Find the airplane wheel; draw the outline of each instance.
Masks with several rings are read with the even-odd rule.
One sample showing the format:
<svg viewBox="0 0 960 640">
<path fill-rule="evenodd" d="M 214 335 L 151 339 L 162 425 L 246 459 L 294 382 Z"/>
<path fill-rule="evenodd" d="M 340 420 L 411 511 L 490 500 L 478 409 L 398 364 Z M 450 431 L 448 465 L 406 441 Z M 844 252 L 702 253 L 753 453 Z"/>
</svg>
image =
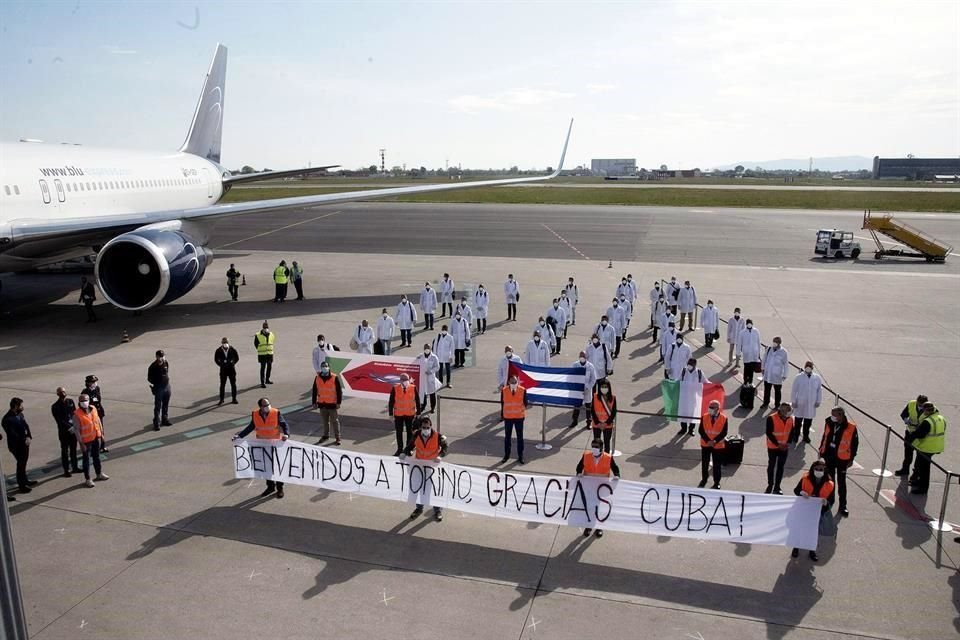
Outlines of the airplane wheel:
<svg viewBox="0 0 960 640">
<path fill-rule="evenodd" d="M 844 257 L 843 253 L 841 251 L 837 251 L 834 256 L 836 260 L 837 259 L 843 259 Z"/>
<path fill-rule="evenodd" d="M 875 252 L 874 257 L 876 260 L 880 260 L 883 256 L 883 255 L 880 251 L 876 251 L 878 252 Z"/>
</svg>

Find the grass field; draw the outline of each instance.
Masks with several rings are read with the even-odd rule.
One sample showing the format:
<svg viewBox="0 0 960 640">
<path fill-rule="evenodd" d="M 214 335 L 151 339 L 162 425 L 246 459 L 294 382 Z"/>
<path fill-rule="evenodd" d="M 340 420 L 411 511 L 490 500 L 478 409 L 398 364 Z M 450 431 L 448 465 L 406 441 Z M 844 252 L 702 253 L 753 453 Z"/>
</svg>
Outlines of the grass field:
<svg viewBox="0 0 960 640">
<path fill-rule="evenodd" d="M 573 189 L 544 187 L 540 188 L 509 187 L 459 190 L 401 197 L 391 199 L 404 202 L 526 204 L 629 205 L 694 207 L 737 207 L 819 209 L 893 211 L 960 212 L 960 194 L 953 192 L 944 193 L 916 192 L 868 192 L 785 190 L 765 191 L 761 190 L 657 189 L 637 189 L 605 187 Z M 309 189 L 269 188 L 247 189 L 235 189 L 229 192 L 222 202 L 236 202 L 329 193 L 347 190 L 367 190 L 374 187 L 352 188 L 346 185 Z"/>
</svg>

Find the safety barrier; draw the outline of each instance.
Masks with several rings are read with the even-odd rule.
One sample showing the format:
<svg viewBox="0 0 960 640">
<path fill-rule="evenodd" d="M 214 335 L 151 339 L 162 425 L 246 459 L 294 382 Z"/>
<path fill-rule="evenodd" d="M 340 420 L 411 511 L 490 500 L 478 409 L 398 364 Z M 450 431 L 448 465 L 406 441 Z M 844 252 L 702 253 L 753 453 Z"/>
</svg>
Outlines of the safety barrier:
<svg viewBox="0 0 960 640">
<path fill-rule="evenodd" d="M 883 428 L 885 432 L 883 449 L 880 453 L 881 463 L 879 468 L 870 470 L 879 477 L 874 495 L 874 502 L 878 502 L 885 478 L 891 477 L 895 474 L 885 468 L 889 455 L 889 447 L 892 434 L 902 442 L 906 439 L 892 427 L 855 404 L 825 383 L 821 387 L 835 398 L 834 406 L 844 405 L 857 412 L 875 425 Z M 937 566 L 941 564 L 940 560 L 943 532 L 953 532 L 953 525 L 945 520 L 950 484 L 954 478 L 960 479 L 960 474 L 947 469 L 933 460 L 933 456 L 915 450 L 915 457 L 924 456 L 930 460 L 931 465 L 944 474 L 944 488 L 938 518 L 929 520 L 927 524 L 937 532 Z M 691 330 L 698 328 L 699 312 L 704 306 L 696 302 Z M 802 372 L 804 368 L 791 361 L 787 363 L 797 372 Z M 666 280 L 661 278 L 661 291 L 665 290 Z M 728 321 L 719 317 L 720 324 L 729 325 Z M 769 346 L 761 342 L 761 350 Z"/>
</svg>

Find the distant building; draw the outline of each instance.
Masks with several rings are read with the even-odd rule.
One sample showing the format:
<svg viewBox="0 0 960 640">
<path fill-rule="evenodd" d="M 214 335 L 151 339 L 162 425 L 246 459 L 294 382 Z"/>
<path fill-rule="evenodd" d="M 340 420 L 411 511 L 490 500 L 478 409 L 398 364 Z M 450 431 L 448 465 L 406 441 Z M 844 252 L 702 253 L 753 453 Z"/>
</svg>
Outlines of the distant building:
<svg viewBox="0 0 960 640">
<path fill-rule="evenodd" d="M 698 178 L 702 176 L 702 172 L 699 168 L 687 170 L 677 169 L 670 170 L 656 169 L 651 171 L 653 179 L 684 178 Z"/>
<path fill-rule="evenodd" d="M 591 170 L 595 175 L 608 176 L 624 176 L 635 175 L 637 171 L 636 159 L 591 159 Z"/>
<path fill-rule="evenodd" d="M 907 178 L 917 180 L 932 180 L 937 175 L 949 175 L 960 174 L 960 158 L 882 158 L 878 156 L 873 159 L 873 179 L 892 178 Z"/>
</svg>

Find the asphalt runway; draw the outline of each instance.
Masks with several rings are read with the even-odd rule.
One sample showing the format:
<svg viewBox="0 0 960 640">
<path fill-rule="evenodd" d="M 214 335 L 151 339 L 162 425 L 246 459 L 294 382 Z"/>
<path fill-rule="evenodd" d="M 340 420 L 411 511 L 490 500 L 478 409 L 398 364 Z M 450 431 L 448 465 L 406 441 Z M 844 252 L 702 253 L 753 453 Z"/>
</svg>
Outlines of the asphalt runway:
<svg viewBox="0 0 960 640">
<path fill-rule="evenodd" d="M 747 266 L 862 270 L 872 272 L 909 271 L 921 274 L 960 274 L 960 261 L 956 255 L 945 264 L 933 265 L 917 259 L 873 259 L 874 243 L 866 231 L 860 230 L 862 213 L 797 210 L 589 206 L 362 203 L 338 207 L 321 206 L 232 219 L 218 224 L 210 246 L 232 250 L 309 251 L 477 256 L 660 262 Z M 862 260 L 824 260 L 813 253 L 816 229 L 841 228 L 855 232 L 863 248 Z M 960 215 L 915 213 L 899 215 L 910 224 L 956 247 L 960 247 Z"/>
<path fill-rule="evenodd" d="M 767 184 L 746 183 L 742 184 L 707 184 L 701 183 L 683 184 L 672 182 L 667 183 L 622 181 L 617 180 L 594 183 L 575 183 L 554 181 L 541 183 L 531 183 L 512 185 L 521 187 L 590 188 L 603 188 L 608 187 L 642 189 L 655 189 L 659 188 L 674 189 L 739 190 L 758 190 L 779 191 L 783 190 L 816 191 L 892 192 L 942 192 L 951 190 L 960 197 L 960 189 L 951 186 L 931 187 L 852 186 L 841 185 Z M 272 184 L 239 186 L 234 188 L 243 189 L 283 188 L 300 189 L 316 188 L 324 185 L 322 181 L 316 181 L 311 184 Z M 350 183 L 347 187 L 382 187 L 417 186 L 425 183 L 421 181 L 416 182 L 362 182 Z"/>
</svg>

